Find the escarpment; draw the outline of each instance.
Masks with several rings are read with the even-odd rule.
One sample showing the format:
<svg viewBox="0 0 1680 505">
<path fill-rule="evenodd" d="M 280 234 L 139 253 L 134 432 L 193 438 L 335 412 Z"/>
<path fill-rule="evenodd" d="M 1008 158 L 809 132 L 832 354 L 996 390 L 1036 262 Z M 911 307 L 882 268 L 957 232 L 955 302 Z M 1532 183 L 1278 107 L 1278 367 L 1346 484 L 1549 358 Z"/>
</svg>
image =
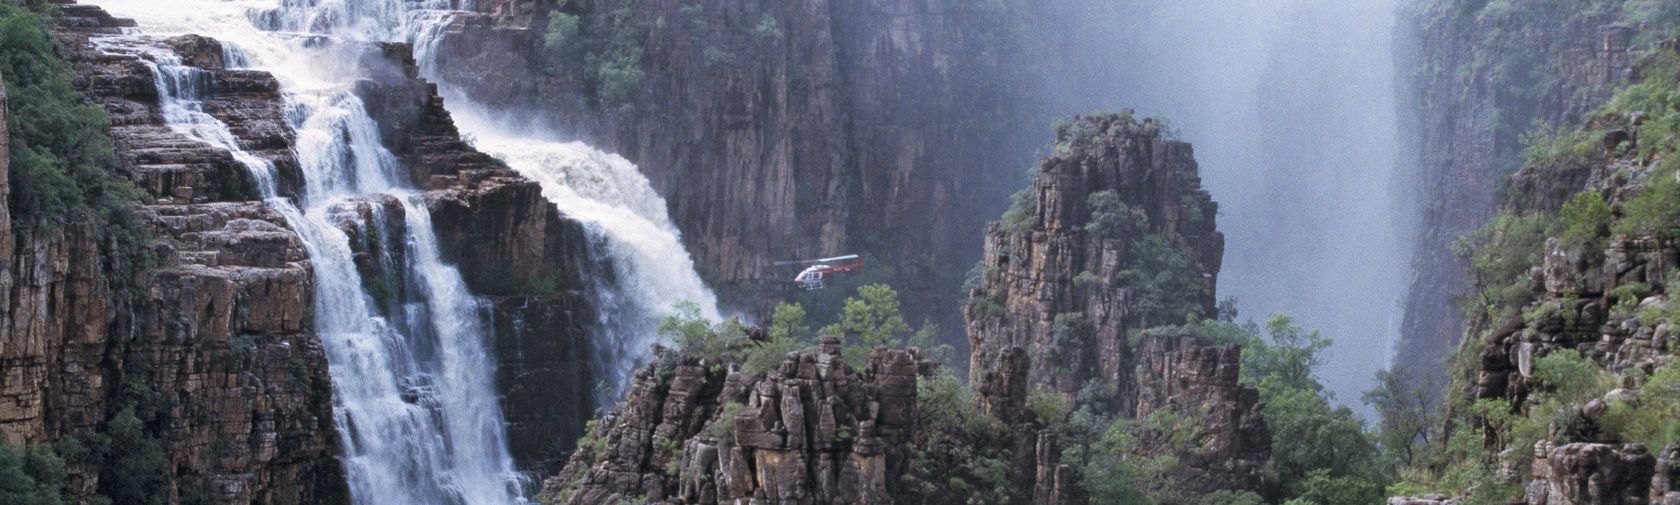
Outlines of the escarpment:
<svg viewBox="0 0 1680 505">
<path fill-rule="evenodd" d="M 610 1 L 565 4 L 478 1 L 479 15 L 456 15 L 432 50 L 429 70 L 466 96 L 512 115 L 528 115 L 637 163 L 664 198 L 700 271 L 727 303 L 756 308 L 778 298 L 795 271 L 775 268 L 774 261 L 860 253 L 898 280 L 915 323 L 930 318 L 954 336 L 961 323 L 948 308 L 958 301 L 964 268 L 974 261 L 985 220 L 1001 211 L 1005 188 L 1030 161 L 1031 140 L 1020 138 L 1021 80 L 1007 78 L 1027 68 L 1010 49 L 1013 35 L 1009 8 L 964 2 L 705 1 L 681 3 Z"/>
<path fill-rule="evenodd" d="M 1414 270 L 1395 360 L 1397 364 L 1442 363 L 1465 332 L 1465 319 L 1454 303 L 1454 294 L 1468 291 L 1473 280 L 1464 274 L 1467 263 L 1452 252 L 1453 241 L 1485 224 L 1499 209 L 1501 181 L 1523 163 L 1524 135 L 1538 125 L 1572 125 L 1603 102 L 1628 78 L 1634 40 L 1660 35 L 1673 20 L 1648 17 L 1659 8 L 1630 1 L 1600 2 L 1590 9 L 1573 2 L 1540 2 L 1514 9 L 1506 2 L 1430 0 L 1409 3 L 1402 11 L 1399 68 L 1411 78 L 1401 96 L 1403 132 L 1410 143 L 1401 161 L 1414 167 L 1422 204 L 1421 226 L 1413 261 Z M 1400 367 L 1423 373 L 1417 379 L 1430 380 L 1432 367 Z"/>
<path fill-rule="evenodd" d="M 346 502 L 324 353 L 309 321 L 312 277 L 302 246 L 280 216 L 257 200 L 247 176 L 228 153 L 184 136 L 164 124 L 150 70 L 138 59 L 101 53 L 90 40 L 133 25 L 87 5 L 63 5 L 56 39 L 81 88 L 107 116 L 124 172 L 146 194 L 128 221 L 111 221 L 96 230 L 88 217 L 65 216 L 63 224 L 20 225 L 4 238 L 15 245 L 8 258 L 4 334 L 5 401 L 0 404 L 0 423 L 10 444 L 73 443 L 94 453 L 69 458 L 69 492 L 78 500 L 115 492 L 142 493 L 171 500 L 202 499 L 212 503 Z M 259 154 L 279 160 L 290 155 L 285 123 L 273 80 L 265 75 L 207 68 L 220 90 L 207 101 L 207 109 L 225 118 Z M 120 461 L 145 466 L 147 450 L 161 451 L 153 476 L 128 475 L 112 469 Z M 137 479 L 160 479 L 159 487 L 112 490 Z M 186 46 L 197 42 L 187 38 L 157 41 L 164 45 Z M 137 249 L 121 247 L 129 239 L 141 244 Z"/>
<path fill-rule="evenodd" d="M 1496 218 L 1467 240 L 1475 282 L 1468 299 L 1478 310 L 1460 348 L 1445 435 L 1482 441 L 1449 455 L 1502 468 L 1464 492 L 1472 497 L 1501 497 L 1522 504 L 1680 504 L 1680 483 L 1674 481 L 1676 417 L 1680 412 L 1680 397 L 1675 396 L 1676 356 L 1679 351 L 1673 294 L 1680 251 L 1675 242 L 1680 193 L 1676 191 L 1675 106 L 1666 99 L 1680 83 L 1680 46 L 1671 39 L 1639 50 L 1625 72 L 1628 82 L 1585 119 L 1532 142 L 1525 165 L 1509 179 L 1509 197 Z"/>
<path fill-rule="evenodd" d="M 226 125 L 243 151 L 274 165 L 280 196 L 294 198 L 303 182 L 279 82 L 264 72 L 235 68 L 218 41 L 195 34 L 170 38 L 129 35 L 135 24 L 90 5 L 52 5 L 53 38 L 78 90 L 108 119 L 118 178 L 131 180 L 143 195 L 118 221 L 54 215 L 60 223 L 16 222 L 10 209 L 1 212 L 0 254 L 0 371 L 0 430 L 8 444 L 86 448 L 86 453 L 66 452 L 69 496 L 79 500 L 128 491 L 174 503 L 343 503 L 348 501 L 326 356 L 313 322 L 315 273 L 302 241 L 279 212 L 261 200 L 255 181 L 234 154 L 169 126 L 150 54 L 172 54 L 194 70 L 203 111 Z M 593 402 L 589 336 L 596 321 L 583 272 L 601 270 L 587 234 L 543 198 L 539 186 L 463 143 L 435 88 L 419 79 L 407 45 L 371 44 L 364 49 L 368 72 L 356 87 L 382 129 L 389 148 L 414 178 L 437 225 L 439 246 L 476 294 L 483 295 L 499 363 L 497 380 L 518 464 L 542 473 L 568 453 L 587 419 L 587 409 L 559 408 Z M 393 200 L 367 199 L 344 204 L 338 212 L 369 280 L 402 287 L 403 258 L 379 258 L 379 252 L 401 252 L 400 237 L 368 231 L 402 226 L 402 206 Z M 18 190 L 5 176 L 12 167 L 0 164 L 0 189 Z M 112 48 L 116 34 L 145 48 Z M 122 473 L 148 464 L 140 476 Z"/>
</svg>

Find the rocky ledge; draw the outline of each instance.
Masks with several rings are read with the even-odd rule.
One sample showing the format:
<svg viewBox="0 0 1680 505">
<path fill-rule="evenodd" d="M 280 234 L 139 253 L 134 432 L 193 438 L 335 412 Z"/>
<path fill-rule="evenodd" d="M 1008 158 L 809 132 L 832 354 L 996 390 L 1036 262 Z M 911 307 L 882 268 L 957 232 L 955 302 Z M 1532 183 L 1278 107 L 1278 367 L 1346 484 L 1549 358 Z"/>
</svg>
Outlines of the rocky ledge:
<svg viewBox="0 0 1680 505">
<path fill-rule="evenodd" d="M 908 463 L 907 455 L 916 420 L 918 378 L 934 366 L 920 359 L 915 351 L 877 349 L 869 355 L 867 370 L 856 371 L 842 361 L 839 339 L 829 338 L 814 352 L 790 353 L 780 367 L 763 374 L 745 373 L 736 366 L 662 349 L 659 361 L 640 370 L 624 403 L 596 425 L 587 444 L 563 471 L 545 482 L 542 502 L 578 505 L 642 499 L 665 503 L 704 504 L 731 503 L 890 504 Z"/>
</svg>

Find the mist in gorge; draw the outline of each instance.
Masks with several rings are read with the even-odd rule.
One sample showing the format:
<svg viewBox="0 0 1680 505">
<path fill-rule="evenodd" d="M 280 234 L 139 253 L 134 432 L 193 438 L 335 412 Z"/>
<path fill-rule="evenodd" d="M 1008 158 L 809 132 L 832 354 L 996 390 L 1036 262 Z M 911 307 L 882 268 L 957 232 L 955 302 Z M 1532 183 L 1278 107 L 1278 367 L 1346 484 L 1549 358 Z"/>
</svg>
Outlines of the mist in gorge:
<svg viewBox="0 0 1680 505">
<path fill-rule="evenodd" d="M 1164 116 L 1184 140 L 1194 143 L 1204 182 L 1220 205 L 1219 222 L 1227 240 L 1220 296 L 1237 298 L 1240 317 L 1263 323 L 1275 314 L 1290 314 L 1298 324 L 1335 339 L 1320 371 L 1340 402 L 1365 413 L 1360 394 L 1371 387 L 1374 371 L 1388 367 L 1399 331 L 1403 299 L 1409 279 L 1416 209 L 1400 160 L 1393 44 L 1396 3 L 1391 0 L 1190 0 L 1173 2 L 1057 0 L 1046 3 L 1049 53 L 1061 57 L 1048 64 L 1046 107 L 1056 117 L 1102 110 L 1136 109 L 1140 116 Z"/>
<path fill-rule="evenodd" d="M 1680 504 L 1680 298 L 1680 152 L 1680 0 L 0 0 L 0 470 L 0 502 L 29 504 L 802 505 L 1560 505 Z"/>
</svg>

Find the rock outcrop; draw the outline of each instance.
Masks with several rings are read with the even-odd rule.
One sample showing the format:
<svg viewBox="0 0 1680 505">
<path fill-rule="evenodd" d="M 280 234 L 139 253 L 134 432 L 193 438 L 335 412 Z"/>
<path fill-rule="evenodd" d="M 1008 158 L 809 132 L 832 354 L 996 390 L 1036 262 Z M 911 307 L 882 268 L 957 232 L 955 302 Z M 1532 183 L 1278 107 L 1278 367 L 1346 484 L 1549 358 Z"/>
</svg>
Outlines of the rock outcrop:
<svg viewBox="0 0 1680 505">
<path fill-rule="evenodd" d="M 1056 153 L 1041 163 L 1036 180 L 1009 215 L 990 229 L 979 281 L 965 310 L 971 349 L 970 378 L 988 396 L 1022 396 L 1027 389 L 1046 388 L 1072 397 L 1093 381 L 1113 389 L 1122 412 L 1132 410 L 1138 389 L 1132 378 L 1135 348 L 1129 340 L 1133 333 L 1153 326 L 1184 323 L 1187 311 L 1211 317 L 1214 310 L 1214 288 L 1223 253 L 1223 239 L 1213 224 L 1218 207 L 1201 187 L 1191 145 L 1164 137 L 1152 120 L 1138 122 L 1127 116 L 1075 118 L 1058 132 Z M 1022 360 L 1028 364 L 1025 379 L 1008 375 Z"/>
<path fill-rule="evenodd" d="M 762 374 L 744 372 L 734 365 L 662 349 L 660 362 L 642 368 L 624 402 L 596 426 L 591 440 L 561 473 L 547 480 L 542 502 L 579 505 L 631 500 L 692 504 L 744 503 L 891 504 L 906 467 L 917 416 L 917 386 L 919 377 L 932 367 L 913 351 L 877 349 L 870 354 L 867 370 L 854 370 L 842 361 L 838 339 L 826 339 L 819 351 L 790 353 L 780 367 Z"/>
<path fill-rule="evenodd" d="M 1260 415 L 1258 392 L 1239 383 L 1240 350 L 1234 346 L 1218 346 L 1184 335 L 1138 337 L 1144 329 L 1213 316 L 1216 279 L 1223 253 L 1223 238 L 1214 225 L 1218 207 L 1201 187 L 1191 145 L 1165 137 L 1155 122 L 1124 114 L 1075 118 L 1059 127 L 1055 154 L 1040 164 L 1035 182 L 1004 217 L 989 230 L 981 277 L 965 310 L 971 349 L 970 382 L 976 385 L 983 410 L 1014 426 L 1029 423 L 1028 396 L 1036 391 L 1072 400 L 1083 397 L 1112 398 L 1104 409 L 1141 421 L 1159 412 L 1196 417 L 1198 448 L 1188 452 L 1167 443 L 1163 434 L 1145 432 L 1134 452 L 1137 457 L 1174 456 L 1182 462 L 1171 482 L 1155 483 L 1194 496 L 1220 489 L 1258 489 L 1261 468 L 1269 458 L 1270 436 Z M 1039 468 L 1022 487 L 1035 489 L 1034 504 L 1085 503 L 1068 470 L 1055 461 L 1060 452 L 1053 437 L 1037 436 L 1032 464 Z"/>
</svg>

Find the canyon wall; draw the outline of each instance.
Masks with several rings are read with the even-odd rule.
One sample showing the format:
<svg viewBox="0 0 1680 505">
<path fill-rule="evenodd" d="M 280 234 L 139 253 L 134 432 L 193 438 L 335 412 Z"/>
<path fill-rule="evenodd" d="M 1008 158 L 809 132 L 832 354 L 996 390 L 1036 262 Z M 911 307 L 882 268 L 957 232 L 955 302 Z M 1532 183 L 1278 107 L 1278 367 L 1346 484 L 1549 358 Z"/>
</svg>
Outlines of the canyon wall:
<svg viewBox="0 0 1680 505">
<path fill-rule="evenodd" d="M 430 71 L 474 100 L 623 156 L 637 163 L 666 201 L 703 276 L 734 306 L 757 309 L 791 295 L 787 285 L 797 269 L 773 267 L 772 261 L 864 253 L 871 279 L 890 279 L 904 295 L 913 323 L 931 318 L 953 336 L 961 325 L 954 310 L 964 275 L 974 262 L 985 220 L 1000 210 L 1008 192 L 1019 186 L 1032 146 L 1016 127 L 1023 80 L 1008 5 L 950 1 L 832 2 L 826 0 L 770 1 L 631 2 L 605 0 L 569 3 L 558 11 L 545 3 L 478 2 L 482 15 L 457 17 L 434 50 Z"/>
<path fill-rule="evenodd" d="M 114 498 L 111 477 L 150 460 L 122 445 L 157 443 L 156 487 L 142 488 L 148 499 L 205 503 L 347 503 L 326 355 L 313 324 L 314 273 L 299 236 L 276 211 L 260 201 L 254 181 L 232 154 L 166 126 L 154 72 L 142 58 L 99 51 L 94 40 L 135 26 L 90 5 L 50 5 L 59 55 L 72 68 L 74 84 L 108 120 L 121 175 L 144 193 L 126 220 L 70 216 L 48 223 L 13 221 L 10 209 L 0 206 L 0 249 L 6 261 L 0 265 L 0 371 L 0 430 L 8 444 L 55 444 L 69 462 L 71 495 L 80 501 L 100 493 Z M 535 184 L 463 143 L 434 86 L 421 81 L 406 45 L 374 44 L 365 49 L 369 74 L 357 85 L 389 143 L 425 194 L 446 258 L 459 265 L 472 291 L 485 295 L 484 315 L 493 323 L 499 387 L 515 456 L 522 468 L 545 474 L 572 450 L 589 412 L 568 406 L 593 403 L 590 336 L 596 321 L 587 271 L 611 276 L 584 230 L 558 213 Z M 190 35 L 156 41 L 202 72 L 203 111 L 226 123 L 245 149 L 276 165 L 282 195 L 295 195 L 301 180 L 279 84 L 267 73 L 230 68 L 219 42 Z M 363 273 L 378 272 L 377 253 L 404 249 L 368 234 L 369 210 L 378 206 L 400 224 L 401 208 L 394 200 L 346 203 L 341 226 L 352 235 Z M 0 183 L 10 182 L 8 165 L 0 165 Z M 64 451 L 73 446 L 94 451 L 91 455 Z"/>
<path fill-rule="evenodd" d="M 1409 291 L 1395 364 L 1442 364 L 1465 332 L 1465 319 L 1455 300 L 1471 290 L 1466 261 L 1453 253 L 1453 242 L 1487 223 L 1500 204 L 1504 179 L 1521 165 L 1524 154 L 1523 136 L 1539 125 L 1571 125 L 1604 102 L 1617 84 L 1625 83 L 1631 58 L 1629 47 L 1637 36 L 1660 32 L 1657 19 L 1641 19 L 1641 2 L 1611 1 L 1589 10 L 1574 2 L 1546 1 L 1520 7 L 1481 0 L 1420 0 L 1403 7 L 1397 46 L 1400 76 L 1409 76 L 1401 96 L 1403 132 L 1409 144 L 1402 154 L 1420 185 L 1415 197 L 1422 205 L 1420 233 L 1413 259 L 1414 276 Z M 1428 380 L 1437 366 L 1399 367 Z"/>
</svg>

